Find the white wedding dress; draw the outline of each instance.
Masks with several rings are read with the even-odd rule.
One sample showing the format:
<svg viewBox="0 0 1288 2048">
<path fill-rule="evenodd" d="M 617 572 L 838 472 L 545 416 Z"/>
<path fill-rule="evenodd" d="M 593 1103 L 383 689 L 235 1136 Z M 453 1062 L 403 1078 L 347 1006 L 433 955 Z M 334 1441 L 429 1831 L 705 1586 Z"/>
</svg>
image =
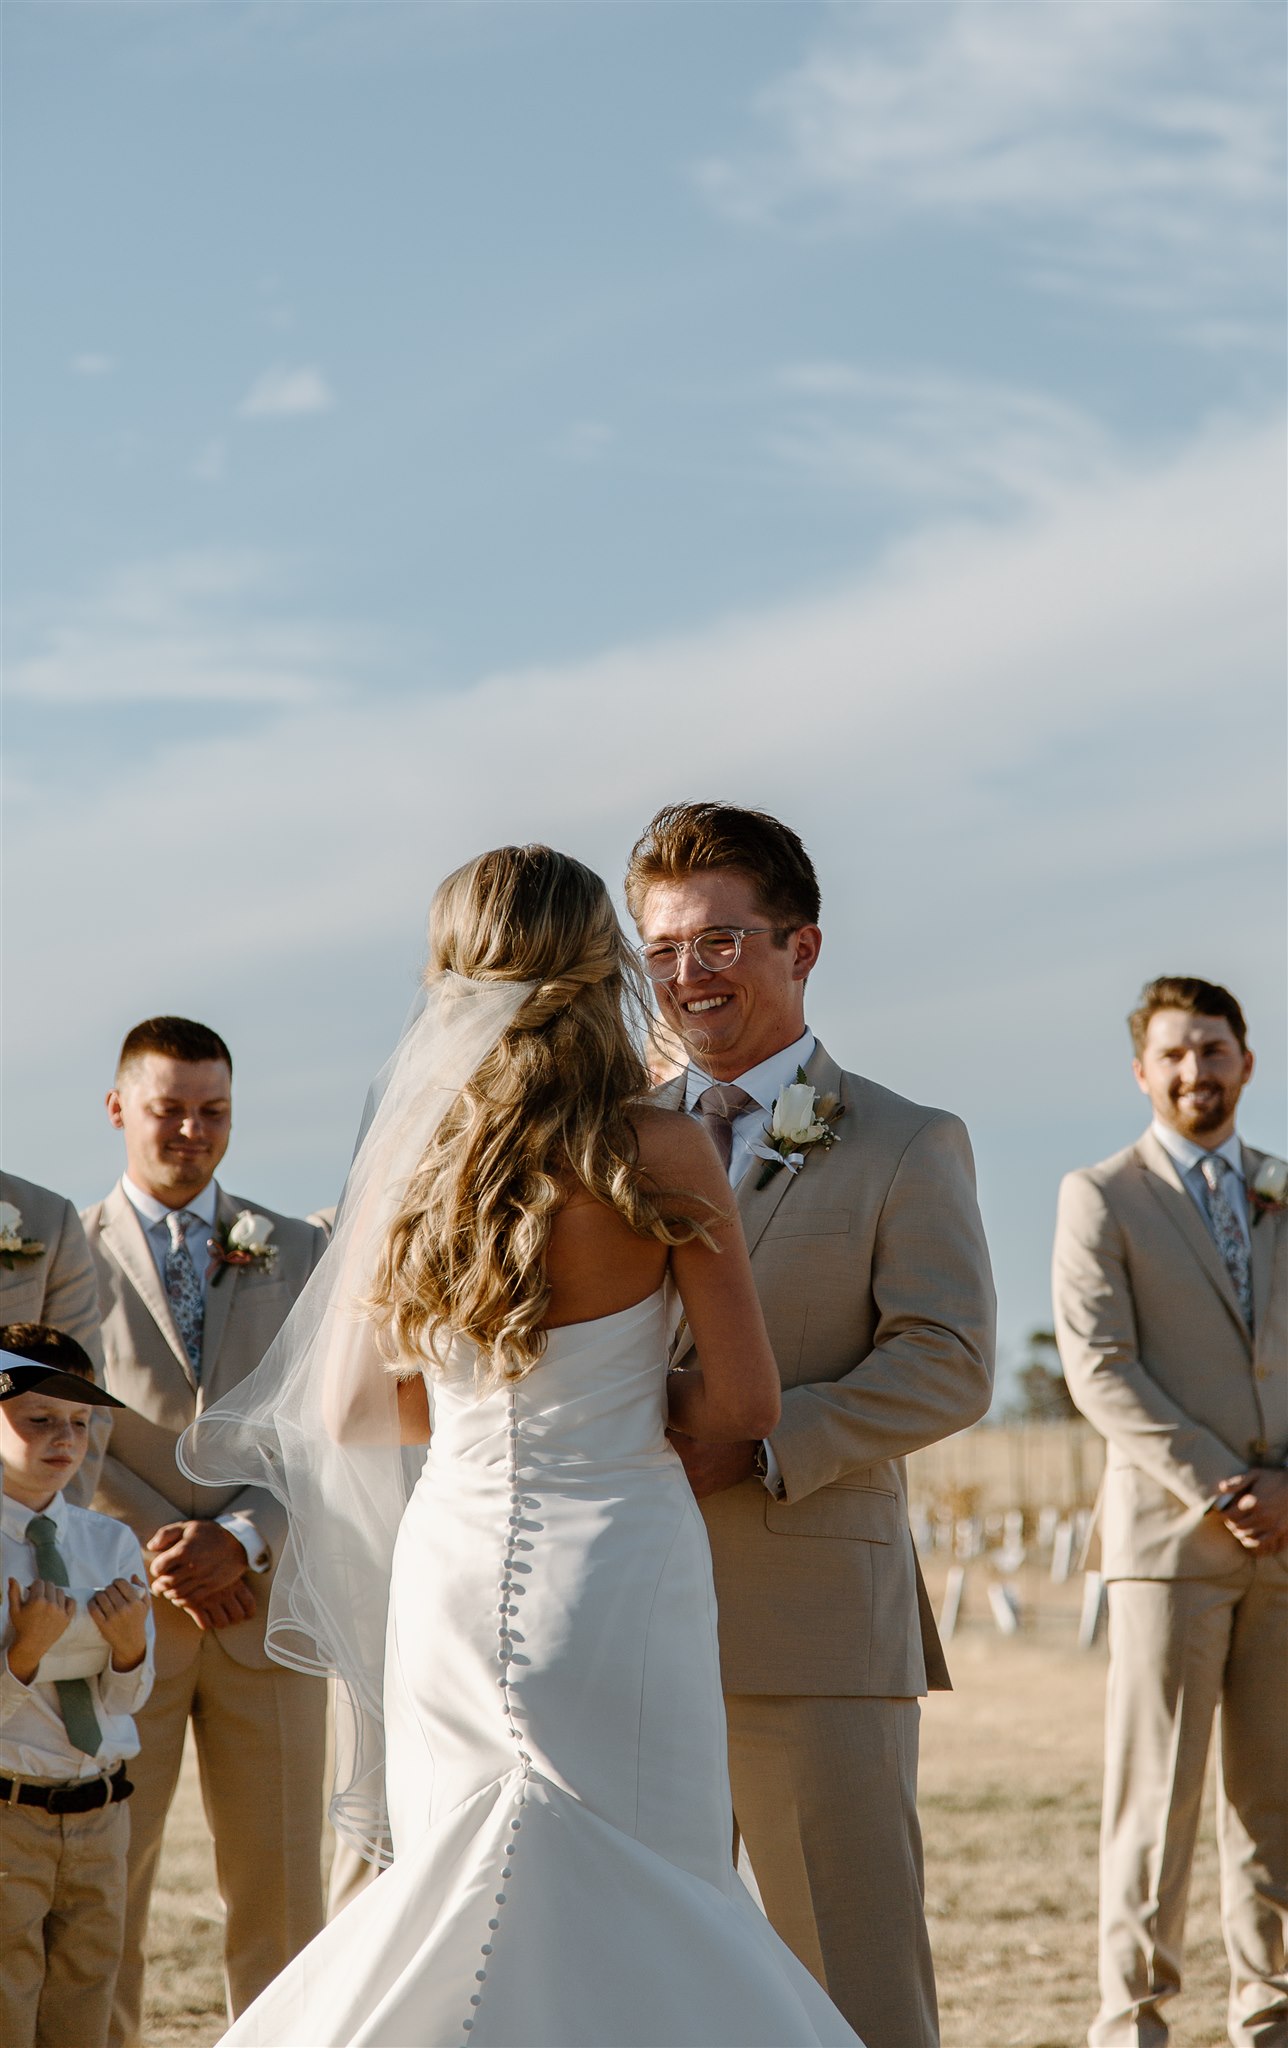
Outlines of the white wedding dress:
<svg viewBox="0 0 1288 2048">
<path fill-rule="evenodd" d="M 430 1375 L 432 1446 L 397 1536 L 386 1661 L 387 1777 L 395 1860 L 279 1977 L 233 2027 L 225 2042 L 286 2048 L 780 2048 L 857 2043 L 857 2037 L 753 1903 L 735 1872 L 713 1589 L 706 1533 L 679 1461 L 665 1441 L 666 1299 L 663 1290 L 621 1313 L 554 1331 L 541 1363 L 516 1384 L 478 1397 L 472 1346 L 458 1339 L 444 1371 Z"/>
</svg>

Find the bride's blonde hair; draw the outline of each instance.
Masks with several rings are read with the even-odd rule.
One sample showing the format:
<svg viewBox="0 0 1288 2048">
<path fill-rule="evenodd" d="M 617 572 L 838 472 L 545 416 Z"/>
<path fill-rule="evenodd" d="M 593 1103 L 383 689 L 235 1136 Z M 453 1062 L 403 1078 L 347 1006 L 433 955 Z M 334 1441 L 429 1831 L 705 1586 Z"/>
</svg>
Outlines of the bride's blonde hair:
<svg viewBox="0 0 1288 2048">
<path fill-rule="evenodd" d="M 395 1371 L 416 1371 L 455 1332 L 474 1340 L 488 1376 L 518 1378 L 539 1361 L 547 1343 L 542 1324 L 549 1302 L 546 1255 L 552 1221 L 574 1181 L 617 1212 L 632 1230 L 671 1245 L 706 1235 L 712 1208 L 700 1198 L 653 1189 L 640 1169 L 629 1107 L 650 1085 L 642 1051 L 650 1017 L 646 983 L 601 879 L 578 861 L 543 845 L 498 848 L 471 861 L 441 883 L 431 909 L 428 983 L 447 973 L 481 983 L 532 982 L 538 984 L 442 1118 L 408 1184 L 379 1260 L 368 1307 L 395 1352 Z"/>
</svg>

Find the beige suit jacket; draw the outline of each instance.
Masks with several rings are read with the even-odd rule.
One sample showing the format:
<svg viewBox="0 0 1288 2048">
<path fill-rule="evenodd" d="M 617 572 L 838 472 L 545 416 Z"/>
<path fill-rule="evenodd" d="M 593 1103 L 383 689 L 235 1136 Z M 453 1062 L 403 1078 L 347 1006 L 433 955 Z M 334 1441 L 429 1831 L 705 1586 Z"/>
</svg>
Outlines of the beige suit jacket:
<svg viewBox="0 0 1288 2048">
<path fill-rule="evenodd" d="M 737 1195 L 760 1298 L 784 1388 L 782 1419 L 772 1438 L 787 1496 L 779 1502 L 754 1478 L 702 1502 L 713 1551 L 725 1689 L 731 1693 L 909 1697 L 950 1683 L 908 1526 L 903 1461 L 906 1454 L 979 1420 L 992 1397 L 995 1300 L 967 1133 L 957 1118 L 912 1103 L 839 1067 L 819 1044 L 805 1069 L 818 1093 L 839 1095 L 843 1108 L 833 1149 L 811 1149 L 800 1172 L 778 1171 L 762 1189 L 753 1165 Z M 683 1102 L 684 1076 L 658 1090 L 655 1100 L 672 1108 Z M 682 1333 L 672 1363 L 691 1357 L 691 1340 Z"/>
<path fill-rule="evenodd" d="M 0 1171 L 0 1199 L 18 1207 L 23 1219 L 23 1235 L 45 1245 L 41 1256 L 15 1260 L 11 1270 L 0 1266 L 0 1322 L 39 1322 L 53 1327 L 76 1339 L 94 1362 L 97 1377 L 102 1381 L 103 1363 L 95 1272 L 84 1231 L 72 1201 L 62 1195 L 8 1173 Z"/>
<path fill-rule="evenodd" d="M 0 1199 L 16 1205 L 23 1217 L 23 1235 L 44 1244 L 41 1256 L 15 1260 L 11 1271 L 0 1265 L 0 1322 L 40 1322 L 75 1338 L 91 1359 L 99 1385 L 105 1384 L 95 1269 L 79 1216 L 68 1198 L 14 1175 L 0 1172 Z M 110 1411 L 100 1408 L 92 1412 L 89 1450 L 83 1465 L 65 1491 L 70 1503 L 87 1508 L 92 1500 L 111 1429 Z"/>
<path fill-rule="evenodd" d="M 1255 1465 L 1276 1467 L 1288 1461 L 1288 1214 L 1261 1214 L 1250 1228 L 1255 1338 L 1248 1332 L 1225 1266 L 1199 1209 L 1167 1151 L 1151 1133 L 1096 1167 L 1073 1171 L 1061 1185 L 1053 1267 L 1054 1312 L 1062 1363 L 1074 1402 L 1108 1442 L 1100 1526 L 1104 1572 L 1108 1578 L 1209 1578 L 1238 1571 L 1248 1556 L 1210 1510 L 1222 1480 Z M 1245 1145 L 1242 1152 L 1249 1185 L 1264 1155 Z M 1288 1574 L 1288 1552 L 1269 1562 Z"/>
<path fill-rule="evenodd" d="M 272 1274 L 250 1268 L 227 1268 L 207 1292 L 200 1387 L 196 1384 L 141 1222 L 119 1183 L 108 1197 L 82 1214 L 97 1273 L 108 1389 L 129 1405 L 116 1413 L 110 1449 L 93 1506 L 128 1523 L 143 1544 L 165 1522 L 245 1514 L 277 1562 L 286 1536 L 285 1510 L 266 1491 L 256 1488 L 212 1488 L 189 1481 L 176 1466 L 177 1437 L 206 1408 L 256 1368 L 326 1246 L 323 1232 L 304 1222 L 259 1209 L 273 1221 L 278 1260 Z M 257 1602 L 256 1616 L 219 1631 L 219 1641 L 235 1661 L 258 1669 L 268 1666 L 264 1632 L 273 1568 L 247 1576 Z M 201 1631 L 167 1600 L 157 1600 L 157 1678 L 173 1676 L 197 1656 Z M 218 1190 L 217 1223 L 228 1225 L 249 1202 Z"/>
</svg>

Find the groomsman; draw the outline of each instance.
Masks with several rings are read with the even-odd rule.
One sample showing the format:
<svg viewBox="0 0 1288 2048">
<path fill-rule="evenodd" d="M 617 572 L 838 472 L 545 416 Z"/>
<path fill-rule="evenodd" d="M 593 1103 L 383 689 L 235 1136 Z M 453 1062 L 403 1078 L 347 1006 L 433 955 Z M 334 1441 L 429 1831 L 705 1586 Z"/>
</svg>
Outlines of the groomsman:
<svg viewBox="0 0 1288 2048">
<path fill-rule="evenodd" d="M 105 1384 L 95 1271 L 80 1219 L 72 1202 L 64 1196 L 12 1174 L 0 1170 L 0 1235 L 13 1235 L 31 1248 L 0 1255 L 0 1323 L 35 1323 L 47 1325 L 74 1339 L 90 1358 L 98 1385 Z M 63 1496 L 73 1505 L 86 1506 L 91 1501 L 111 1426 L 109 1411 L 96 1407 L 92 1415 L 90 1451 Z"/>
<path fill-rule="evenodd" d="M 1099 2011 L 1087 2037 L 1093 2048 L 1162 2048 L 1169 2034 L 1165 2005 L 1180 1990 L 1186 1903 L 1212 1723 L 1219 1708 L 1218 1824 L 1223 1932 L 1231 1969 L 1228 2033 L 1237 2048 L 1288 2048 L 1288 1470 L 1288 1166 L 1239 1141 L 1235 1109 L 1254 1068 L 1241 1007 L 1227 989 L 1194 977 L 1164 977 L 1147 984 L 1130 1019 L 1136 1080 L 1153 1108 L 1153 1124 L 1138 1141 L 1097 1166 L 1070 1173 L 1061 1187 L 1054 1257 L 1055 1318 L 1062 1362 L 1074 1401 L 1108 1442 L 1100 1533 L 1109 1604 L 1109 1663 L 1100 1870 Z"/>
<path fill-rule="evenodd" d="M 322 1231 L 227 1195 L 214 1179 L 231 1131 L 231 1058 L 217 1034 L 187 1019 L 160 1017 L 137 1025 L 126 1037 L 106 1108 L 125 1141 L 126 1173 L 108 1197 L 83 1214 L 98 1277 L 108 1388 L 123 1401 L 94 1505 L 131 1525 L 149 1562 L 157 1626 L 156 1684 L 138 1723 L 142 1750 L 135 1766 L 125 1947 L 113 2020 L 112 2048 L 137 2048 L 140 2030 L 147 1921 L 164 1824 L 178 1777 L 187 1725 L 191 1719 L 226 1919 L 225 1974 L 230 2014 L 239 2013 L 323 1924 L 320 1855 L 326 1686 L 269 1660 L 264 1635 L 268 1595 L 286 1532 L 283 1511 L 265 1491 L 194 1487 L 177 1469 L 174 1444 L 195 1415 L 254 1370 L 325 1248 Z"/>
<path fill-rule="evenodd" d="M 729 1168 L 783 1385 L 782 1421 L 767 1441 L 711 1446 L 675 1439 L 709 1527 L 716 1580 L 734 1812 L 769 1918 L 870 2048 L 935 2048 L 938 2026 L 916 1803 L 920 1693 L 950 1684 L 908 1528 L 903 1457 L 980 1419 L 991 1399 L 995 1303 L 967 1133 L 956 1117 L 912 1103 L 839 1066 L 805 1023 L 805 987 L 821 951 L 818 878 L 796 833 L 769 816 L 719 803 L 672 805 L 658 814 L 632 852 L 625 889 L 663 1021 L 678 1035 L 689 1064 L 653 1098 L 703 1120 Z M 673 1361 L 688 1357 L 693 1341 L 682 1328 Z"/>
</svg>

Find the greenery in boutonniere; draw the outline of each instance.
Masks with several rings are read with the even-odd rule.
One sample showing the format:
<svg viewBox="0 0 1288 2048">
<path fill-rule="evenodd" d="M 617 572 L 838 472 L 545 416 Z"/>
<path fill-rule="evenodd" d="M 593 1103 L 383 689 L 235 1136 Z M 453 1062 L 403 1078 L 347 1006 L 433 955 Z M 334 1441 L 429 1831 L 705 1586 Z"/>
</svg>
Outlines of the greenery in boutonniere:
<svg viewBox="0 0 1288 2048">
<path fill-rule="evenodd" d="M 23 1220 L 20 1210 L 10 1202 L 0 1202 L 0 1265 L 10 1271 L 15 1270 L 16 1261 L 37 1258 L 45 1252 L 45 1242 L 23 1236 Z"/>
<path fill-rule="evenodd" d="M 228 1267 L 253 1267 L 270 1274 L 276 1266 L 279 1249 L 268 1242 L 274 1228 L 272 1220 L 245 1208 L 228 1224 L 216 1226 L 216 1233 L 206 1242 L 212 1262 L 208 1270 L 211 1286 L 217 1285 Z"/>
<path fill-rule="evenodd" d="M 770 1122 L 765 1128 L 766 1143 L 751 1147 L 753 1153 L 766 1162 L 756 1183 L 757 1190 L 764 1188 L 773 1177 L 785 1167 L 794 1174 L 803 1166 L 806 1151 L 818 1146 L 827 1151 L 839 1140 L 833 1125 L 844 1112 L 839 1097 L 830 1094 L 820 1096 L 808 1081 L 803 1068 L 798 1067 L 796 1081 L 783 1089 L 772 1108 Z"/>
</svg>

